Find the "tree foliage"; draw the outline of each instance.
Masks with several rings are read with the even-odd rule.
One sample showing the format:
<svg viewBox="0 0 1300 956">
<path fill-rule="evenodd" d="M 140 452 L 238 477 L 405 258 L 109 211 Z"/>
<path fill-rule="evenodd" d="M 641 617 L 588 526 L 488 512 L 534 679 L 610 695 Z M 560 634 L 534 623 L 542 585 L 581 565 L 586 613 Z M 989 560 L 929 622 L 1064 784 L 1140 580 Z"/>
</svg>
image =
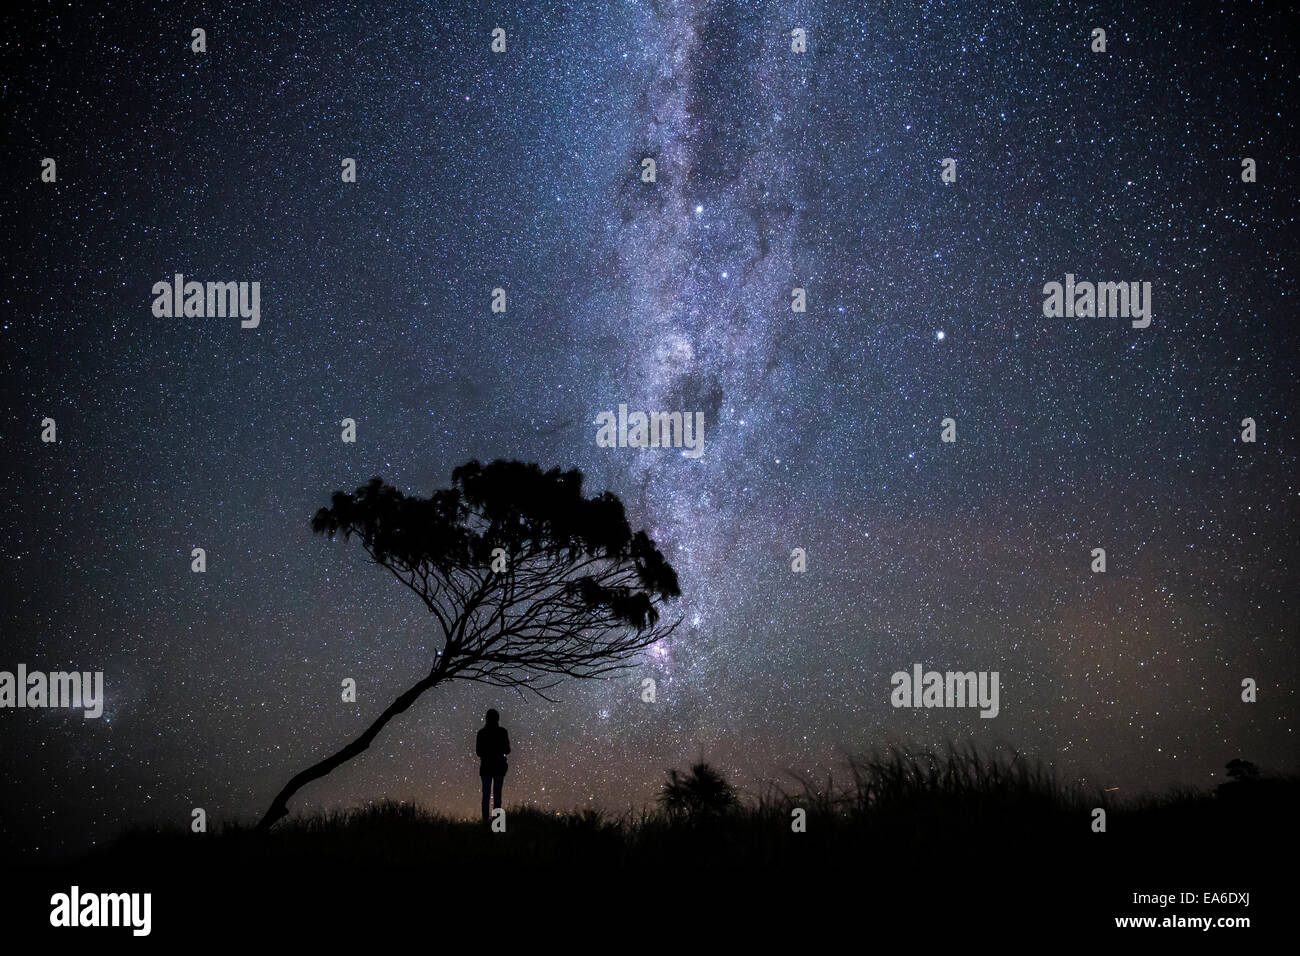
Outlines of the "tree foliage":
<svg viewBox="0 0 1300 956">
<path fill-rule="evenodd" d="M 594 677 L 626 666 L 628 656 L 667 635 L 658 622 L 661 603 L 681 595 L 676 574 L 644 531 L 631 531 L 621 500 L 609 492 L 585 498 L 581 471 L 549 470 L 518 461 L 497 461 L 485 466 L 473 460 L 453 470 L 453 486 L 425 498 L 409 497 L 376 477 L 353 493 L 335 492 L 330 506 L 317 512 L 311 525 L 317 533 L 359 539 L 367 553 L 419 597 L 437 624 L 444 643 L 435 666 L 445 675 L 542 692 L 557 681 L 537 677 Z M 506 570 L 492 571 L 494 560 Z"/>
</svg>

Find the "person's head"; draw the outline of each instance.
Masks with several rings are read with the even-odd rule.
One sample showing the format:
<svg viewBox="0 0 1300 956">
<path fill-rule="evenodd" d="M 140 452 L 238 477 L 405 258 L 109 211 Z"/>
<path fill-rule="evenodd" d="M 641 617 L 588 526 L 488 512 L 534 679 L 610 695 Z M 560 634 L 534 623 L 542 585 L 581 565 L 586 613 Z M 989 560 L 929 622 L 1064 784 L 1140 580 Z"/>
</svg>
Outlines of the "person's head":
<svg viewBox="0 0 1300 956">
<path fill-rule="evenodd" d="M 487 726 L 497 726 L 499 723 L 499 712 L 495 709 L 489 709 L 486 714 L 485 720 Z"/>
</svg>

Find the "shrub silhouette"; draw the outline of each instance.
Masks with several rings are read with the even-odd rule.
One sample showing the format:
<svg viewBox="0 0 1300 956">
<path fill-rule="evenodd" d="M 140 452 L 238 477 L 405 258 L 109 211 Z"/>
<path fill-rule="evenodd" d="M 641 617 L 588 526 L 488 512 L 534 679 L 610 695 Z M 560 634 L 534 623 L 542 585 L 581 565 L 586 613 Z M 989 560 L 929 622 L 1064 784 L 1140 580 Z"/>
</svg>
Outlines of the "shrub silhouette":
<svg viewBox="0 0 1300 956">
<path fill-rule="evenodd" d="M 682 775 L 676 769 L 668 770 L 669 779 L 658 798 L 665 811 L 671 816 L 697 820 L 718 818 L 738 808 L 739 803 L 735 790 L 723 776 L 703 761 L 693 765 L 688 774 Z"/>
<path fill-rule="evenodd" d="M 1257 766 L 1249 761 L 1238 758 L 1230 761 L 1226 766 L 1228 776 L 1236 781 L 1245 782 L 1258 780 L 1260 773 Z"/>
<path fill-rule="evenodd" d="M 1218 785 L 1215 790 L 1216 796 L 1222 801 L 1230 801 L 1242 806 L 1248 803 L 1258 804 L 1262 801 L 1280 799 L 1285 793 L 1285 789 L 1277 778 L 1260 770 L 1253 762 L 1236 757 L 1225 765 L 1228 780 Z"/>
</svg>

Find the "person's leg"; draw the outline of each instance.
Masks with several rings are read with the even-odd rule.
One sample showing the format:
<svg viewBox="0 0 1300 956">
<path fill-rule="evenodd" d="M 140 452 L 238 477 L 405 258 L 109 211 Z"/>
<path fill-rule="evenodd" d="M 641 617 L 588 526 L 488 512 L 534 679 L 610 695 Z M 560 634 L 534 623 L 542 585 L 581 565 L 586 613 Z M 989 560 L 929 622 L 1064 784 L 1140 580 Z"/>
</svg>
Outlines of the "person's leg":
<svg viewBox="0 0 1300 956">
<path fill-rule="evenodd" d="M 489 821 L 490 815 L 490 807 L 489 803 L 493 782 L 491 775 L 481 775 L 482 789 L 482 815 L 485 822 Z"/>
<path fill-rule="evenodd" d="M 499 809 L 502 807 L 502 791 L 504 774 L 500 775 L 496 775 L 493 780 L 493 788 L 494 806 Z"/>
</svg>

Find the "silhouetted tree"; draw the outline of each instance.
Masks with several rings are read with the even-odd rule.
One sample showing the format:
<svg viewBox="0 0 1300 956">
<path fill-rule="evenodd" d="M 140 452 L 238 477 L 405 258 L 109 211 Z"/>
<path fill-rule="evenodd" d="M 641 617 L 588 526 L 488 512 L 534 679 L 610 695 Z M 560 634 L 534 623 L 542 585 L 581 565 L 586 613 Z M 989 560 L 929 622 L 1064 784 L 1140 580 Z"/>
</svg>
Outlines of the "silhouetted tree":
<svg viewBox="0 0 1300 956">
<path fill-rule="evenodd" d="M 1234 758 L 1225 765 L 1229 780 L 1218 785 L 1215 792 L 1220 799 L 1232 801 L 1247 800 L 1266 789 L 1261 784 L 1261 775 L 1259 769 L 1253 762 L 1239 758 Z"/>
<path fill-rule="evenodd" d="M 1235 781 L 1242 782 L 1256 781 L 1260 775 L 1257 765 L 1249 761 L 1238 758 L 1234 758 L 1226 765 L 1227 775 Z"/>
<path fill-rule="evenodd" d="M 658 799 L 671 816 L 684 816 L 692 820 L 716 818 L 738 807 L 739 803 L 734 789 L 721 774 L 702 761 L 691 766 L 689 774 L 682 775 L 675 769 L 668 771 L 669 779 Z"/>
<path fill-rule="evenodd" d="M 392 703 L 356 740 L 293 777 L 275 798 L 258 826 L 264 831 L 288 813 L 288 801 L 300 789 L 364 751 L 388 722 L 428 690 L 443 681 L 463 679 L 531 691 L 549 700 L 545 692 L 565 678 L 604 677 L 630 666 L 629 656 L 668 636 L 680 622 L 659 623 L 659 608 L 680 593 L 676 574 L 644 531 L 631 531 L 621 502 L 613 493 L 584 497 L 581 471 L 542 470 L 535 464 L 498 460 L 484 466 L 474 460 L 453 470 L 451 487 L 424 498 L 408 497 L 376 477 L 353 493 L 335 492 L 330 507 L 319 510 L 312 520 L 313 532 L 359 539 L 365 551 L 424 603 L 442 639 L 426 674 Z"/>
</svg>

